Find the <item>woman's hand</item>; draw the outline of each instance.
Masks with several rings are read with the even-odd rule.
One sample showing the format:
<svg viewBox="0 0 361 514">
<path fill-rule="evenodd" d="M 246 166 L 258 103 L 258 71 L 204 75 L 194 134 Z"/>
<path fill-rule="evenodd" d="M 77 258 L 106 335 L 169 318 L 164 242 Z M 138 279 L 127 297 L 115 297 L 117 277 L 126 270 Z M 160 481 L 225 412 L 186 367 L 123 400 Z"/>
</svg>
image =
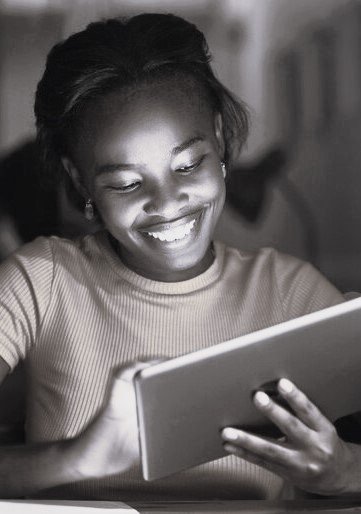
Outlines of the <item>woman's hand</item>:
<svg viewBox="0 0 361 514">
<path fill-rule="evenodd" d="M 0 448 L 0 498 L 13 498 L 37 495 L 43 490 L 89 478 L 100 478 L 107 475 L 123 472 L 135 464 L 139 458 L 139 448 L 135 393 L 133 385 L 133 378 L 138 371 L 161 360 L 133 364 L 115 374 L 107 398 L 101 411 L 80 434 L 71 439 L 22 445 L 8 445 Z M 8 370 L 5 366 L 3 370 L 5 375 Z"/>
<path fill-rule="evenodd" d="M 72 463 L 77 479 L 83 479 L 92 477 L 96 478 L 125 471 L 139 461 L 139 447 L 135 392 L 133 384 L 133 378 L 138 371 L 161 361 L 138 362 L 119 371 L 115 374 L 105 406 L 99 414 L 83 432 L 71 442 L 71 449 Z"/>
<path fill-rule="evenodd" d="M 260 391 L 255 394 L 254 402 L 258 409 L 264 414 L 281 430 L 285 437 L 278 440 L 272 440 L 229 427 L 223 429 L 222 436 L 225 442 L 224 446 L 227 451 L 274 472 L 298 487 L 310 492 L 327 495 L 339 495 L 361 491 L 360 469 L 361 463 L 361 453 L 358 446 L 344 442 L 338 436 L 334 427 L 298 388 L 287 379 L 281 379 L 278 383 L 278 391 L 293 410 L 295 416 L 276 403 L 266 394 Z"/>
</svg>

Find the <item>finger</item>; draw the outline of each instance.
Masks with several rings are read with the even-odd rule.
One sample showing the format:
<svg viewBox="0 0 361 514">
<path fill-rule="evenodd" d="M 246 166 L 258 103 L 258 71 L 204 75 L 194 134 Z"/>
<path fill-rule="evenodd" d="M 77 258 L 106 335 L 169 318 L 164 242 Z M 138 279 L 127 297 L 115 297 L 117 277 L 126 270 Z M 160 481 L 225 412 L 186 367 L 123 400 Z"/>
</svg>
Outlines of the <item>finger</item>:
<svg viewBox="0 0 361 514">
<path fill-rule="evenodd" d="M 133 379 L 136 373 L 145 367 L 146 367 L 146 363 L 138 361 L 118 369 L 114 374 L 109 393 L 109 398 L 108 407 L 118 415 L 120 414 L 119 406 L 122 405 L 122 409 L 121 412 L 126 415 L 135 410 L 135 393 L 133 383 Z"/>
<path fill-rule="evenodd" d="M 255 464 L 275 473 L 284 478 L 289 478 L 289 470 L 285 468 L 285 467 L 274 462 L 269 461 L 244 449 L 238 447 L 228 443 L 224 444 L 224 449 L 229 453 L 248 461 L 249 462 Z"/>
<path fill-rule="evenodd" d="M 303 392 L 299 389 L 288 379 L 282 378 L 278 383 L 278 391 L 287 402 L 299 418 L 301 420 L 310 428 L 316 431 L 323 431 L 331 426 L 330 422 L 308 398 Z"/>
<path fill-rule="evenodd" d="M 222 437 L 224 441 L 239 449 L 251 453 L 264 461 L 282 466 L 288 466 L 292 465 L 294 453 L 292 450 L 283 445 L 250 433 L 230 427 L 227 427 L 222 430 Z"/>
<path fill-rule="evenodd" d="M 310 439 L 310 429 L 305 424 L 292 414 L 272 400 L 267 394 L 262 391 L 258 391 L 254 396 L 254 402 L 258 409 L 274 423 L 288 439 L 297 442 L 303 442 Z"/>
<path fill-rule="evenodd" d="M 107 406 L 108 407 L 107 414 L 112 417 L 116 417 L 121 419 L 136 415 L 136 403 L 135 392 L 134 387 L 132 381 L 124 380 L 120 379 L 116 379 L 113 383 L 110 391 L 110 395 L 109 400 Z"/>
</svg>

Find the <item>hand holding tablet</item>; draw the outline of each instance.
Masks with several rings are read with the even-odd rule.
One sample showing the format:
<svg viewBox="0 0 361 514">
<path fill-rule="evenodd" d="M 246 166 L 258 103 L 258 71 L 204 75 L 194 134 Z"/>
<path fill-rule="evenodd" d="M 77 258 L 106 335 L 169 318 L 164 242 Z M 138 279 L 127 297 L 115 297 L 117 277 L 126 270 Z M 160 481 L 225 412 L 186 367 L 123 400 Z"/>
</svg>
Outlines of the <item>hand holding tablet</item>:
<svg viewBox="0 0 361 514">
<path fill-rule="evenodd" d="M 265 433 L 270 425 L 266 404 L 257 409 L 252 398 L 257 390 L 272 391 L 271 384 L 281 378 L 288 378 L 298 386 L 329 420 L 333 421 L 342 416 L 361 410 L 361 297 L 353 300 L 229 341 L 155 365 L 139 372 L 135 378 L 143 473 L 146 480 L 159 478 L 226 455 L 220 435 L 224 427 L 239 427 L 246 431 L 254 430 Z M 290 402 L 291 410 L 295 406 Z"/>
<path fill-rule="evenodd" d="M 278 390 L 291 407 L 292 413 L 277 404 L 263 392 L 258 392 L 254 397 L 255 404 L 280 430 L 285 435 L 281 438 L 275 439 L 263 437 L 234 428 L 228 427 L 222 430 L 222 436 L 225 442 L 224 447 L 226 451 L 250 462 L 263 467 L 277 474 L 294 485 L 309 492 L 326 495 L 331 495 L 358 490 L 352 483 L 357 472 L 357 464 L 359 460 L 360 448 L 354 445 L 350 446 L 339 437 L 333 425 L 305 395 L 296 386 L 286 379 L 281 379 L 278 384 Z"/>
</svg>

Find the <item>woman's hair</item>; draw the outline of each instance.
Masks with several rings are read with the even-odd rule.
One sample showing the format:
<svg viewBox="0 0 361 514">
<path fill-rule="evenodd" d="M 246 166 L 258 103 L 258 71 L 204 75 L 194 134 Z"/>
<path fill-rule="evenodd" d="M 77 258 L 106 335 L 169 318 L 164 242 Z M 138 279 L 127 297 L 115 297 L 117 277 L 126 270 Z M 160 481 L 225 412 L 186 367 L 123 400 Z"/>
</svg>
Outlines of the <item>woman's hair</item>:
<svg viewBox="0 0 361 514">
<path fill-rule="evenodd" d="M 70 146 L 84 110 L 94 100 L 117 89 L 125 88 L 131 90 L 144 82 L 167 79 L 177 76 L 194 79 L 203 89 L 214 111 L 220 113 L 223 119 L 223 132 L 225 143 L 225 152 L 224 159 L 227 163 L 240 149 L 247 136 L 248 130 L 248 116 L 246 107 L 226 89 L 215 76 L 209 64 L 211 58 L 204 35 L 191 23 L 179 17 L 169 14 L 149 14 L 145 13 L 128 19 L 112 19 L 92 23 L 84 30 L 74 34 L 64 41 L 54 46 L 48 55 L 45 72 L 37 87 L 35 102 L 35 112 L 38 138 L 44 161 L 45 168 L 55 177 L 62 173 L 61 157 L 70 154 Z"/>
</svg>

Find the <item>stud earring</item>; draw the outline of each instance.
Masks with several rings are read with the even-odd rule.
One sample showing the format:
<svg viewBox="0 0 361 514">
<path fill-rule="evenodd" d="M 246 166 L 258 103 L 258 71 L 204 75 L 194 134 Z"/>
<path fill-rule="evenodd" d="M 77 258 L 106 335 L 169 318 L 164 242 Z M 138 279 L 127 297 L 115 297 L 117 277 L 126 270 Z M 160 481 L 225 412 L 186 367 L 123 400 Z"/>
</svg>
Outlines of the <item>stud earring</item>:
<svg viewBox="0 0 361 514">
<path fill-rule="evenodd" d="M 221 166 L 223 178 L 226 178 L 227 172 L 226 166 L 224 161 L 221 161 Z"/>
<path fill-rule="evenodd" d="M 94 208 L 92 202 L 93 201 L 89 198 L 86 202 L 84 210 L 84 215 L 87 220 L 90 221 L 94 218 Z"/>
</svg>

